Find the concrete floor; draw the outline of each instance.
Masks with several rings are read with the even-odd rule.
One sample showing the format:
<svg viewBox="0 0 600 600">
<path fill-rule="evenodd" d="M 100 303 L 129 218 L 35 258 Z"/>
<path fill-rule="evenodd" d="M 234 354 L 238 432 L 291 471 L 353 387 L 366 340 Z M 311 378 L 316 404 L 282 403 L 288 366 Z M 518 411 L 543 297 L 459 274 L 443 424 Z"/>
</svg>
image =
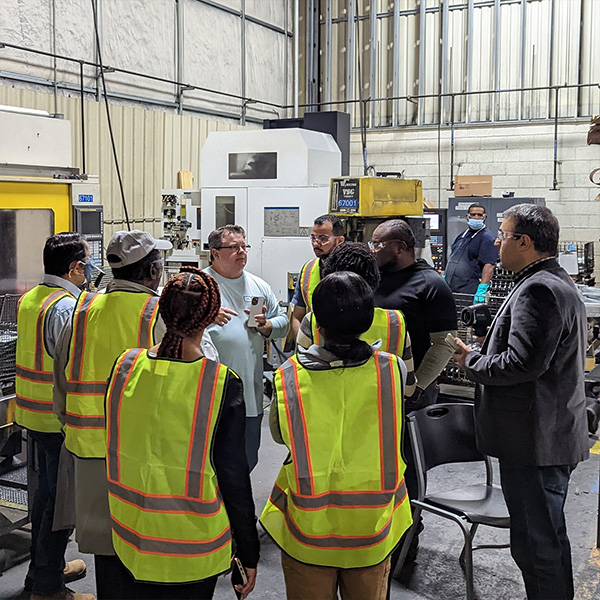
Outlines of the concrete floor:
<svg viewBox="0 0 600 600">
<path fill-rule="evenodd" d="M 458 526 L 426 512 L 424 516 L 425 529 L 420 538 L 420 549 L 415 570 L 407 588 L 394 580 L 391 595 L 392 600 L 451 600 L 465 598 L 464 580 L 458 562 L 462 537 Z M 591 458 L 577 468 L 572 477 L 566 511 L 572 550 L 577 600 L 600 599 L 600 551 L 594 549 L 596 535 L 600 441 L 592 450 Z M 481 549 L 474 553 L 475 588 L 478 600 L 512 600 L 525 598 L 525 592 L 518 569 L 512 560 L 508 549 Z M 286 453 L 285 449 L 271 440 L 266 417 L 263 423 L 263 439 L 259 463 L 252 476 L 253 486 L 258 515 L 264 505 Z M 250 597 L 256 600 L 279 600 L 285 597 L 278 550 L 261 529 L 262 547 L 256 589 Z M 463 481 L 472 482 L 479 479 L 471 466 L 456 466 L 439 473 L 434 470 L 429 479 L 430 490 L 460 486 Z M 27 568 L 26 562 L 8 569 L 0 577 L 0 599 L 27 598 L 22 592 L 22 585 Z M 476 544 L 508 543 L 508 531 L 482 527 L 476 537 Z M 20 530 L 0 539 L 0 548 L 12 548 L 15 553 L 28 547 L 28 533 Z M 92 556 L 82 556 L 88 565 L 88 574 L 86 578 L 69 586 L 77 592 L 95 592 Z M 235 599 L 228 579 L 221 578 L 214 598 L 218 600 Z M 76 544 L 71 542 L 67 550 L 67 559 L 79 557 Z M 597 439 L 590 439 L 590 445 L 594 444 Z"/>
</svg>

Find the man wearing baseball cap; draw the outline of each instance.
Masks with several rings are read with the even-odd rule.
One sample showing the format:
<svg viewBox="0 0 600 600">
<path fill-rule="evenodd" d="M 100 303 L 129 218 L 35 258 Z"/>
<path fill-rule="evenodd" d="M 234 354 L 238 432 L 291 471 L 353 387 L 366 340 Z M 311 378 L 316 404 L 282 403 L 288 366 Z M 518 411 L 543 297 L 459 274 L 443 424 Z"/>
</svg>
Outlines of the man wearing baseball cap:
<svg viewBox="0 0 600 600">
<path fill-rule="evenodd" d="M 95 554 L 95 572 L 98 599 L 119 597 L 112 578 L 106 575 L 112 562 L 116 560 L 112 545 L 105 452 L 106 448 L 104 402 L 107 381 L 115 360 L 126 348 L 139 347 L 148 348 L 160 342 L 164 334 L 164 325 L 158 314 L 158 288 L 163 270 L 163 262 L 160 251 L 172 249 L 171 242 L 155 239 L 145 231 L 116 231 L 107 246 L 106 257 L 114 278 L 108 285 L 104 294 L 82 293 L 77 302 L 72 321 L 63 331 L 57 342 L 54 369 L 54 410 L 64 427 L 65 446 L 75 458 L 75 510 L 76 539 L 82 552 Z"/>
</svg>

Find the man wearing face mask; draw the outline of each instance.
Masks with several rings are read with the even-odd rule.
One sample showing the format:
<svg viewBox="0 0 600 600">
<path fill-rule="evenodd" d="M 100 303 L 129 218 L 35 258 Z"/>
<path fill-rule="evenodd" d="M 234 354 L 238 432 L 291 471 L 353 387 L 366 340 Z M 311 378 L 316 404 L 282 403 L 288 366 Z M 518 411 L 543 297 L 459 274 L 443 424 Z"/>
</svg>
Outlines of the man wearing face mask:
<svg viewBox="0 0 600 600">
<path fill-rule="evenodd" d="M 16 422 L 27 430 L 29 437 L 34 440 L 39 468 L 37 489 L 32 506 L 31 561 L 25 581 L 25 589 L 32 592 L 32 598 L 68 598 L 74 600 L 93 600 L 92 594 L 75 594 L 66 589 L 64 584 L 85 576 L 86 564 L 79 559 L 65 563 L 64 556 L 71 529 L 53 530 L 54 512 L 56 500 L 59 458 L 63 441 L 60 423 L 53 411 L 52 394 L 52 379 L 54 355 L 57 339 L 70 319 L 83 285 L 90 279 L 94 268 L 88 244 L 79 233 L 58 233 L 47 239 L 43 250 L 44 274 L 43 282 L 20 298 L 17 321 Z"/>
<path fill-rule="evenodd" d="M 444 278 L 454 293 L 475 294 L 474 303 L 485 302 L 485 296 L 489 289 L 499 251 L 495 245 L 495 236 L 484 226 L 487 217 L 484 207 L 478 203 L 474 203 L 469 206 L 467 217 L 468 229 L 457 237 L 453 243 Z"/>
<path fill-rule="evenodd" d="M 108 243 L 106 257 L 114 277 L 103 294 L 82 293 L 77 301 L 72 320 L 64 329 L 56 345 L 53 390 L 54 410 L 65 431 L 65 447 L 74 457 L 76 539 L 81 552 L 94 554 L 97 595 L 100 600 L 122 597 L 109 573 L 115 558 L 112 542 L 106 471 L 106 453 L 104 399 L 106 383 L 115 360 L 126 348 L 138 347 L 149 348 L 162 340 L 165 328 L 158 314 L 158 288 L 163 270 L 163 261 L 159 251 L 173 248 L 169 241 L 155 239 L 145 231 L 117 231 Z"/>
</svg>

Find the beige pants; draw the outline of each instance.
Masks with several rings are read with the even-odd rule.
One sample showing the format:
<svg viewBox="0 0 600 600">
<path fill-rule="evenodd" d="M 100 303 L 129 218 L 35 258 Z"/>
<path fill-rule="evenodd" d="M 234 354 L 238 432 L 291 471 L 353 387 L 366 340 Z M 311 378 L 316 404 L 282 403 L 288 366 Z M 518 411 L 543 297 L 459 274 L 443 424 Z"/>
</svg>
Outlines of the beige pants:
<svg viewBox="0 0 600 600">
<path fill-rule="evenodd" d="M 337 592 L 339 588 L 342 600 L 386 600 L 390 565 L 390 557 L 377 565 L 371 567 L 347 569 L 342 569 L 309 565 L 299 562 L 282 552 L 281 557 L 286 589 L 287 600 L 334 600 L 338 599 Z"/>
</svg>

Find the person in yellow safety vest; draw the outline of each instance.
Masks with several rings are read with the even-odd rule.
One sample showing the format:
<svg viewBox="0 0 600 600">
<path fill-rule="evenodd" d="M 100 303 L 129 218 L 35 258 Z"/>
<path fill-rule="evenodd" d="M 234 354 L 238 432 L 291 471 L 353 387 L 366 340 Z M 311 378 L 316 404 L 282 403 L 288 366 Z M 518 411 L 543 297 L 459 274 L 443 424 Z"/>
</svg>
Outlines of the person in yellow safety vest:
<svg viewBox="0 0 600 600">
<path fill-rule="evenodd" d="M 105 461 L 105 429 L 104 398 L 106 383 L 115 359 L 128 347 L 150 347 L 162 339 L 164 325 L 158 317 L 158 296 L 156 292 L 164 269 L 160 251 L 171 248 L 170 242 L 154 239 L 150 234 L 137 230 L 116 232 L 108 243 L 106 254 L 114 279 L 109 282 L 105 293 L 96 294 L 82 293 L 78 300 L 71 323 L 66 326 L 57 342 L 54 369 L 54 409 L 66 432 L 65 446 L 74 458 L 76 539 L 81 552 L 94 554 L 97 595 L 100 600 L 113 597 L 110 578 L 104 574 L 112 560 L 116 560 L 111 539 Z"/>
<path fill-rule="evenodd" d="M 72 529 L 53 530 L 54 513 L 56 501 L 59 457 L 63 443 L 61 424 L 54 413 L 52 401 L 53 357 L 57 338 L 71 316 L 83 284 L 91 279 L 93 265 L 88 244 L 80 234 L 68 232 L 54 235 L 46 240 L 43 253 L 44 269 L 44 281 L 20 297 L 17 318 L 16 378 L 16 402 L 15 421 L 27 430 L 27 434 L 35 443 L 38 466 L 38 482 L 31 513 L 31 561 L 25 581 L 25 589 L 32 592 L 33 599 L 48 598 L 75 600 L 89 600 L 95 598 L 90 594 L 76 594 L 66 588 L 64 584 L 85 577 L 86 565 L 80 558 L 65 564 L 64 555 Z"/>
<path fill-rule="evenodd" d="M 291 303 L 294 307 L 293 309 L 291 323 L 294 339 L 296 339 L 303 317 L 312 310 L 311 306 L 313 293 L 321 278 L 321 271 L 330 254 L 333 249 L 344 242 L 344 229 L 341 220 L 335 215 L 326 214 L 318 217 L 314 220 L 310 239 L 316 258 L 307 262 L 301 269 Z"/>
<path fill-rule="evenodd" d="M 403 314 L 397 310 L 388 310 L 375 307 L 373 324 L 360 338 L 370 344 L 378 343 L 381 350 L 400 356 L 403 360 L 407 369 L 407 377 L 404 391 L 405 401 L 410 407 L 410 398 L 415 392 L 416 384 L 410 339 Z M 335 272 L 348 271 L 356 273 L 362 277 L 374 292 L 379 286 L 380 276 L 377 260 L 366 244 L 347 242 L 334 248 L 322 270 L 323 277 Z M 298 346 L 307 349 L 313 343 L 323 346 L 324 340 L 313 313 L 308 313 L 302 321 L 297 340 Z"/>
<path fill-rule="evenodd" d="M 254 588 L 259 553 L 259 544 L 244 440 L 245 408 L 241 379 L 227 367 L 204 356 L 201 343 L 204 329 L 214 321 L 220 306 L 219 286 L 214 278 L 194 267 L 183 267 L 182 272 L 167 282 L 159 302 L 159 310 L 167 328 L 162 343 L 147 350 L 140 348 L 126 350 L 116 361 L 108 385 L 106 400 L 107 441 L 107 468 L 113 544 L 120 563 L 107 574 L 120 585 L 118 598 L 212 599 L 218 576 L 230 568 L 232 557 L 232 533 L 237 545 L 237 556 L 246 569 L 249 582 L 236 588 L 244 599 Z"/>
<path fill-rule="evenodd" d="M 301 350 L 277 370 L 270 423 L 274 440 L 285 444 L 291 453 L 281 469 L 259 522 L 282 550 L 282 563 L 288 600 L 335 600 L 339 589 L 343 600 L 385 600 L 387 591 L 391 553 L 412 521 L 404 478 L 405 465 L 400 451 L 403 423 L 403 389 L 407 370 L 399 357 L 375 349 L 359 338 L 372 324 L 374 311 L 373 292 L 367 283 L 356 273 L 338 272 L 324 278 L 313 293 L 313 312 L 325 336 L 325 347 L 313 345 L 307 350 Z"/>
</svg>

